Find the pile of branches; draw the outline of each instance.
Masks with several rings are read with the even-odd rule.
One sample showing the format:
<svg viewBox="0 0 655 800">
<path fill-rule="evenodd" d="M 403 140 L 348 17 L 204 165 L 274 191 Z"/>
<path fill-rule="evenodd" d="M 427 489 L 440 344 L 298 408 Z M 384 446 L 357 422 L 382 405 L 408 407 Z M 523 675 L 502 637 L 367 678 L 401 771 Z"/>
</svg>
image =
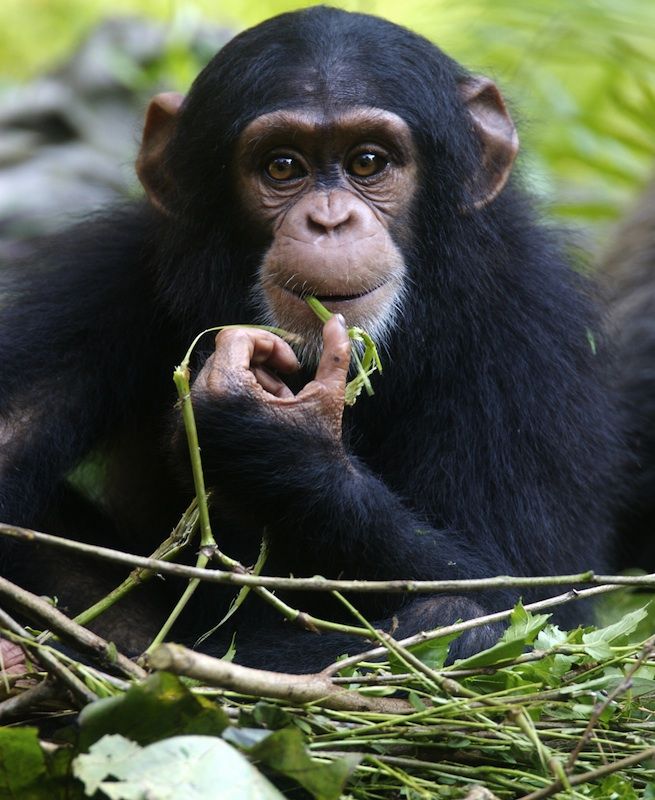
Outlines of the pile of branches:
<svg viewBox="0 0 655 800">
<path fill-rule="evenodd" d="M 550 797 L 634 798 L 655 796 L 655 637 L 644 638 L 640 632 L 648 625 L 646 608 L 636 608 L 611 625 L 564 632 L 548 622 L 547 608 L 582 597 L 615 591 L 625 585 L 654 587 L 655 576 L 598 576 L 588 573 L 549 579 L 501 578 L 465 582 L 458 591 L 529 583 L 598 584 L 536 603 L 427 632 L 400 642 L 373 628 L 350 606 L 374 647 L 364 653 L 342 659 L 315 675 L 290 675 L 247 668 L 157 640 L 139 664 L 44 600 L 0 578 L 0 634 L 5 640 L 0 703 L 0 797 L 131 798 L 308 797 L 318 800 L 393 798 L 521 798 L 527 800 Z M 238 598 L 249 590 L 270 592 L 277 587 L 330 591 L 347 603 L 341 592 L 381 590 L 377 582 L 260 577 L 242 569 L 214 570 L 171 563 L 164 557 L 197 515 L 195 503 L 170 540 L 150 560 L 10 526 L 0 526 L 0 532 L 20 539 L 72 549 L 133 566 L 129 580 L 83 616 L 86 622 L 151 574 L 171 573 L 187 577 L 190 586 L 200 579 L 239 585 Z M 485 651 L 445 667 L 449 644 L 468 628 L 504 618 L 509 623 L 499 642 Z M 386 582 L 385 591 L 453 591 L 452 582 Z M 34 619 L 38 629 L 20 626 L 17 616 Z"/>
</svg>

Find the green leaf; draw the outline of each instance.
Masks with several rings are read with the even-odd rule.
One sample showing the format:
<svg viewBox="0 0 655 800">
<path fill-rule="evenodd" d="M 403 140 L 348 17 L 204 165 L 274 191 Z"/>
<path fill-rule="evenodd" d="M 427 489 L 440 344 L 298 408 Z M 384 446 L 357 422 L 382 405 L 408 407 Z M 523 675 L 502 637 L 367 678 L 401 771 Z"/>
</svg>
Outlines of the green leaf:
<svg viewBox="0 0 655 800">
<path fill-rule="evenodd" d="M 123 695 L 99 700 L 84 708 L 79 717 L 81 730 L 80 746 L 83 751 L 106 734 L 118 733 L 142 745 L 177 734 L 202 734 L 219 735 L 229 724 L 229 719 L 222 710 L 208 700 L 192 695 L 177 677 L 164 673 L 156 673 L 141 684 L 133 686 Z"/>
<path fill-rule="evenodd" d="M 466 659 L 458 660 L 456 664 L 458 669 L 469 669 L 492 665 L 504 661 L 514 659 L 523 653 L 525 647 L 533 643 L 537 635 L 546 625 L 550 614 L 533 615 L 519 602 L 515 607 L 510 618 L 510 626 L 506 629 L 498 643 L 489 648 Z"/>
<path fill-rule="evenodd" d="M 0 799 L 5 800 L 81 800 L 85 797 L 81 785 L 71 779 L 70 764 L 73 753 L 72 748 L 64 747 L 45 754 L 39 742 L 37 729 L 29 727 L 0 728 Z"/>
<path fill-rule="evenodd" d="M 232 662 L 236 655 L 237 650 L 236 645 L 236 631 L 231 638 L 230 643 L 226 652 L 222 657 L 222 661 Z"/>
<path fill-rule="evenodd" d="M 538 634 L 546 625 L 551 614 L 540 614 L 534 615 L 525 609 L 520 601 L 515 607 L 510 618 L 510 625 L 504 633 L 502 637 L 501 641 L 508 642 L 520 641 L 525 644 L 532 644 Z"/>
<path fill-rule="evenodd" d="M 251 757 L 264 763 L 278 773 L 294 780 L 313 795 L 316 800 L 338 800 L 350 774 L 362 757 L 358 754 L 348 755 L 328 763 L 314 760 L 307 751 L 304 738 L 298 728 L 287 728 L 273 733 L 258 745 L 248 751 Z"/>
<path fill-rule="evenodd" d="M 633 676 L 630 680 L 629 692 L 631 697 L 634 698 L 644 695 L 655 697 L 655 680 Z M 608 676 L 606 687 L 606 691 L 611 692 L 621 684 L 625 679 L 625 675 L 620 674 L 613 676 Z"/>
<path fill-rule="evenodd" d="M 260 725 L 272 730 L 280 729 L 287 726 L 293 722 L 293 717 L 286 711 L 278 705 L 260 701 L 257 702 L 252 711 L 254 720 Z"/>
<path fill-rule="evenodd" d="M 639 796 L 635 790 L 632 781 L 618 775 L 610 775 L 595 786 L 591 796 L 597 798 L 605 800 L 637 800 Z"/>
<path fill-rule="evenodd" d="M 624 615 L 622 619 L 606 627 L 585 632 L 582 637 L 585 653 L 595 660 L 604 660 L 612 657 L 613 652 L 610 645 L 617 644 L 636 630 L 639 624 L 648 614 L 647 607 L 642 607 Z"/>
<path fill-rule="evenodd" d="M 448 654 L 450 643 L 461 636 L 462 632 L 457 632 L 447 636 L 410 646 L 408 650 L 423 663 L 433 669 L 440 669 L 444 664 Z M 407 668 L 392 654 L 389 655 L 389 662 L 391 671 L 396 674 L 407 671 Z"/>
<path fill-rule="evenodd" d="M 7 800 L 26 800 L 39 797 L 36 793 L 45 776 L 46 768 L 44 756 L 39 741 L 36 728 L 1 728 L 0 733 L 0 797 Z"/>
<path fill-rule="evenodd" d="M 407 699 L 415 710 L 420 712 L 426 710 L 427 706 L 415 692 L 409 692 Z"/>
<path fill-rule="evenodd" d="M 202 736 L 179 736 L 142 747 L 118 735 L 104 737 L 91 747 L 89 753 L 78 756 L 73 762 L 73 771 L 76 777 L 83 782 L 89 796 L 99 791 L 112 800 L 145 800 L 150 797 L 159 800 L 248 800 L 255 797 L 262 800 L 283 800 L 283 795 L 236 750 L 218 737 Z"/>
<path fill-rule="evenodd" d="M 271 735 L 271 731 L 260 728 L 252 728 L 236 727 L 230 726 L 223 732 L 222 737 L 224 740 L 244 750 L 248 750 L 254 747 L 260 743 L 266 738 Z"/>
<path fill-rule="evenodd" d="M 539 650 L 548 650 L 556 646 L 566 644 L 568 637 L 567 632 L 563 631 L 556 625 L 548 624 L 540 631 L 534 643 L 535 648 Z"/>
</svg>

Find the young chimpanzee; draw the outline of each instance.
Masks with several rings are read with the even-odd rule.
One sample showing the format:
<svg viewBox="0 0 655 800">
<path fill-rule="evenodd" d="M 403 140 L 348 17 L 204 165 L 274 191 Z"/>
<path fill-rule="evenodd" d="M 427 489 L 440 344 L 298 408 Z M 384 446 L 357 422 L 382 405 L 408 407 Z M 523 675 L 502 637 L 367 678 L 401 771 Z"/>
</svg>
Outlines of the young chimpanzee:
<svg viewBox="0 0 655 800">
<path fill-rule="evenodd" d="M 137 171 L 149 199 L 86 223 L 45 244 L 33 260 L 12 275 L 0 323 L 1 519 L 147 551 L 164 537 L 190 498 L 184 435 L 171 427 L 175 395 L 170 376 L 194 335 L 211 324 L 270 323 L 303 337 L 297 353 L 273 334 L 244 328 L 220 333 L 214 351 L 198 355 L 192 389 L 206 479 L 212 490 L 215 534 L 223 550 L 248 565 L 254 561 L 264 529 L 270 543 L 269 574 L 426 579 L 565 573 L 603 566 L 609 531 L 612 474 L 617 448 L 613 407 L 605 390 L 595 313 L 584 283 L 568 266 L 555 236 L 535 220 L 529 201 L 509 177 L 518 146 L 515 129 L 494 83 L 469 74 L 425 39 L 375 17 L 317 7 L 276 17 L 235 37 L 207 66 L 184 99 L 172 93 L 157 96 L 148 110 Z M 296 671 L 320 668 L 340 654 L 366 646 L 363 641 L 295 629 L 252 594 L 235 616 L 237 662 Z M 466 596 L 359 596 L 355 601 L 368 618 L 398 636 L 511 606 L 520 594 L 532 601 L 537 592 L 499 591 Z M 347 322 L 368 329 L 381 346 L 385 374 L 374 379 L 375 395 L 343 410 L 349 340 L 338 315 L 323 327 L 302 300 L 311 293 Z M 75 500 L 63 484 L 68 473 L 93 452 L 108 465 L 101 514 Z M 190 640 L 219 620 L 232 594 L 212 588 L 176 636 Z M 52 564 L 36 568 L 34 551 L 13 547 L 2 568 L 44 593 Z M 331 599 L 317 593 L 290 602 L 315 614 L 350 619 Z M 81 569 L 68 572 L 55 591 L 69 608 L 79 604 L 79 580 L 91 580 Z M 455 656 L 490 644 L 496 631 L 480 627 L 455 644 Z M 226 624 L 205 645 L 222 654 L 234 631 Z M 577 623 L 581 609 L 565 607 L 556 616 L 565 625 Z"/>
</svg>

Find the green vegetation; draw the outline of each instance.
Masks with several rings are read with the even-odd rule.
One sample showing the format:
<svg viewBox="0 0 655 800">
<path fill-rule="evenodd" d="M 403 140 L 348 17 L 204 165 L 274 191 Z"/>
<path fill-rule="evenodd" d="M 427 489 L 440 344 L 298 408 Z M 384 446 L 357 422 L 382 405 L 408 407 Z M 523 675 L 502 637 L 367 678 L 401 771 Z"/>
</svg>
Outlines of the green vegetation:
<svg viewBox="0 0 655 800">
<path fill-rule="evenodd" d="M 620 623 L 598 630 L 563 632 L 548 623 L 548 615 L 531 614 L 518 605 L 499 644 L 453 666 L 444 668 L 447 639 L 405 647 L 394 644 L 385 660 L 342 669 L 333 676 L 332 703 L 321 697 L 303 703 L 280 699 L 278 691 L 255 693 L 246 686 L 220 689 L 161 672 L 130 686 L 68 659 L 68 670 L 75 672 L 99 698 L 82 709 L 77 726 L 67 727 L 65 708 L 52 711 L 59 747 L 42 748 L 37 728 L 0 728 L 0 797 L 81 800 L 87 797 L 127 800 L 188 798 L 194 800 L 295 797 L 302 787 L 313 800 L 357 800 L 457 798 L 538 800 L 545 797 L 633 800 L 655 796 L 654 697 L 655 691 L 654 638 L 632 645 L 644 610 L 629 613 Z M 227 664 L 235 682 L 253 672 Z M 355 710 L 343 704 L 344 696 L 361 698 L 362 708 Z M 282 676 L 278 676 L 280 692 L 289 691 Z"/>
<path fill-rule="evenodd" d="M 648 177 L 655 154 L 655 13 L 655 5 L 641 0 L 542 0 L 534 5 L 513 0 L 434 0 L 429 4 L 414 0 L 399 5 L 388 0 L 371 0 L 366 3 L 334 3 L 346 8 L 380 14 L 410 27 L 438 42 L 443 48 L 472 69 L 494 76 L 519 110 L 519 124 L 528 155 L 524 170 L 537 190 L 566 219 L 595 226 L 594 237 L 603 239 L 606 227 Z M 0 71 L 11 80 L 32 75 L 65 56 L 85 32 L 102 17 L 126 13 L 151 15 L 170 27 L 174 68 L 169 71 L 177 89 L 187 87 L 197 66 L 182 57 L 186 33 L 205 18 L 237 30 L 279 12 L 299 6 L 290 0 L 233 0 L 228 5 L 201 0 L 192 3 L 163 0 L 61 0 L 5 0 L 0 7 Z"/>
</svg>

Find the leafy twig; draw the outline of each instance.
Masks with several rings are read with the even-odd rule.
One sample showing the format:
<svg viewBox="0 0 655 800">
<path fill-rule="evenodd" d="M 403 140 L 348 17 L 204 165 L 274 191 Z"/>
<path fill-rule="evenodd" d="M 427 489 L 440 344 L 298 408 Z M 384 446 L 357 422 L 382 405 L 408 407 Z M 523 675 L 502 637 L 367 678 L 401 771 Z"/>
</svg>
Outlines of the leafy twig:
<svg viewBox="0 0 655 800">
<path fill-rule="evenodd" d="M 514 609 L 507 609 L 438 628 L 431 631 L 423 631 L 413 636 L 400 640 L 399 644 L 405 647 L 440 638 L 492 623 L 506 621 L 512 614 Z M 523 605 L 526 610 L 531 612 L 540 611 L 570 602 L 576 601 L 617 590 L 621 585 L 602 585 L 583 590 L 574 590 L 539 601 Z M 363 661 L 374 660 L 385 654 L 385 648 L 379 647 L 344 659 L 327 666 L 321 673 L 332 674 L 353 666 Z"/>
</svg>

